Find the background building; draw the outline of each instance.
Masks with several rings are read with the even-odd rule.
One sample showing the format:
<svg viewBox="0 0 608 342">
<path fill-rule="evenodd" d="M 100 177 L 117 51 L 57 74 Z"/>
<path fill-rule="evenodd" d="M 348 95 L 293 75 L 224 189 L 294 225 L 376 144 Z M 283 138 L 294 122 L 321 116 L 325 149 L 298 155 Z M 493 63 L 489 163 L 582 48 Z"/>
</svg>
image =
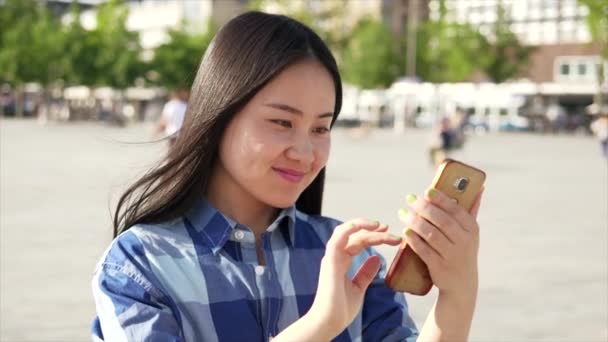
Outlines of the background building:
<svg viewBox="0 0 608 342">
<path fill-rule="evenodd" d="M 511 29 L 523 44 L 536 47 L 531 57 L 528 69 L 524 75 L 533 82 L 597 82 L 596 71 L 596 64 L 600 62 L 599 53 L 599 46 L 591 44 L 591 36 L 586 24 L 587 8 L 581 5 L 575 0 L 451 0 L 445 2 L 448 10 L 446 18 L 451 21 L 471 24 L 487 35 L 491 32 L 491 28 L 497 20 L 498 7 L 502 6 L 506 12 Z M 429 1 L 430 20 L 439 19 L 439 0 Z"/>
</svg>

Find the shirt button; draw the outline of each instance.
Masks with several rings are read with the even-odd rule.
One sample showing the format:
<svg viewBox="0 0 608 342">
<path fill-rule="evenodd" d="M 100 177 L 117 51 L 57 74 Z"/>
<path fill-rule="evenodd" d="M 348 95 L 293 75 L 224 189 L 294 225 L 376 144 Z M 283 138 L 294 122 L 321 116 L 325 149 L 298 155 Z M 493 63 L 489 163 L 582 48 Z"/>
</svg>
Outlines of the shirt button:
<svg viewBox="0 0 608 342">
<path fill-rule="evenodd" d="M 260 276 L 264 274 L 264 267 L 259 265 L 255 267 L 255 273 Z"/>
<path fill-rule="evenodd" d="M 240 230 L 236 230 L 234 234 L 235 239 L 239 240 L 239 241 L 243 239 L 245 234 L 244 233 L 244 232 Z"/>
</svg>

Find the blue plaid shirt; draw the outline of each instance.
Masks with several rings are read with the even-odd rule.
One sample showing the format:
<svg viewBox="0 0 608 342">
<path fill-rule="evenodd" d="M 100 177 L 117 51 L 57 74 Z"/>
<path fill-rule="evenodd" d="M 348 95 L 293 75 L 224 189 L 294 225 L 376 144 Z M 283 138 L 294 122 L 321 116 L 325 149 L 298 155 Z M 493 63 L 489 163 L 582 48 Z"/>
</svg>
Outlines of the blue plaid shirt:
<svg viewBox="0 0 608 342">
<path fill-rule="evenodd" d="M 266 265 L 260 266 L 257 258 L 254 235 L 249 229 L 225 216 L 205 201 L 200 201 L 192 210 L 178 219 L 161 224 L 134 226 L 114 240 L 97 266 L 92 284 L 97 314 L 92 326 L 93 340 L 113 341 L 267 341 L 306 313 L 314 300 L 321 262 L 326 244 L 334 229 L 341 222 L 325 217 L 307 215 L 293 208 L 285 209 L 261 237 Z M 349 327 L 336 337 L 335 341 L 414 341 L 418 333 L 408 311 L 404 296 L 385 287 L 383 282 L 386 266 L 384 259 L 381 271 L 366 293 L 362 309 Z M 356 257 L 348 276 L 353 277 L 355 272 L 370 255 L 378 253 L 369 248 Z"/>
</svg>

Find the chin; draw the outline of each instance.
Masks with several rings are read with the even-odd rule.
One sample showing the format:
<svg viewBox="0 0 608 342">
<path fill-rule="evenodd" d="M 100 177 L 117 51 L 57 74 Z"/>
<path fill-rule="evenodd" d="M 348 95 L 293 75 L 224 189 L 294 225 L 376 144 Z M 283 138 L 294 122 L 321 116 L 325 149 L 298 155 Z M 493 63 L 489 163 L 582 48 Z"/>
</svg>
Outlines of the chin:
<svg viewBox="0 0 608 342">
<path fill-rule="evenodd" d="M 287 196 L 284 194 L 280 194 L 277 196 L 275 196 L 264 198 L 264 202 L 273 207 L 278 208 L 286 208 L 295 205 L 296 202 L 299 196 Z"/>
</svg>

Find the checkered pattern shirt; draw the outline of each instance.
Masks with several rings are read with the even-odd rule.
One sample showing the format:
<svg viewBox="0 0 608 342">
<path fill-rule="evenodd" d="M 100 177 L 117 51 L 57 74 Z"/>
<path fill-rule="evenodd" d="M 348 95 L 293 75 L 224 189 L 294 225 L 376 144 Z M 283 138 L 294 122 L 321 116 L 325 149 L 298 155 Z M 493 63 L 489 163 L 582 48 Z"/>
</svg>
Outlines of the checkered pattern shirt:
<svg viewBox="0 0 608 342">
<path fill-rule="evenodd" d="M 285 209 L 261 237 L 266 266 L 260 266 L 257 258 L 254 235 L 249 229 L 225 216 L 205 201 L 201 201 L 179 219 L 160 224 L 134 226 L 116 238 L 105 252 L 96 268 L 92 284 L 97 314 L 92 325 L 93 340 L 101 341 L 267 341 L 305 314 L 312 305 L 317 287 L 321 260 L 325 251 L 325 246 L 334 229 L 340 222 L 326 217 L 307 215 L 293 208 Z M 408 313 L 408 308 L 403 294 L 393 292 L 382 283 L 387 267 L 383 259 L 382 269 L 366 293 L 362 309 L 351 324 L 333 341 L 415 341 L 418 332 Z M 350 278 L 369 256 L 378 253 L 370 248 L 355 257 L 349 274 Z"/>
</svg>

